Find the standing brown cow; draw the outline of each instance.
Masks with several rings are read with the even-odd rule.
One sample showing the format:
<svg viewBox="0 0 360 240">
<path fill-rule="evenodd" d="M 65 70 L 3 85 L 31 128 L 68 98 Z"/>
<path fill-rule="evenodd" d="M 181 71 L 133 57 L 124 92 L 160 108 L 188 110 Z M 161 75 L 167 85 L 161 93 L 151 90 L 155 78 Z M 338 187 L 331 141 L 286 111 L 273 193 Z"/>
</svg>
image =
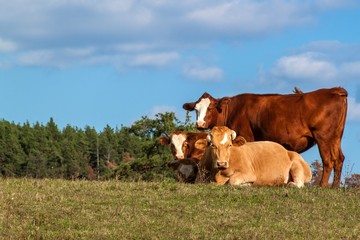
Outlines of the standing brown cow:
<svg viewBox="0 0 360 240">
<path fill-rule="evenodd" d="M 327 186 L 331 172 L 334 168 L 334 176 L 333 187 L 340 186 L 341 174 L 344 158 L 341 148 L 341 141 L 343 133 L 347 111 L 347 92 L 344 88 L 338 87 L 329 89 L 320 89 L 312 92 L 283 95 L 277 94 L 242 94 L 231 97 L 225 97 L 217 99 L 213 98 L 210 94 L 204 93 L 196 102 L 184 103 L 183 109 L 190 111 L 196 110 L 197 118 L 196 124 L 199 129 L 204 129 L 211 128 L 215 126 L 226 126 L 234 130 L 237 134 L 242 136 L 248 141 L 259 141 L 264 140 L 273 141 L 279 143 L 289 150 L 295 151 L 299 153 L 306 151 L 317 143 L 323 164 L 323 173 L 320 186 Z"/>
</svg>

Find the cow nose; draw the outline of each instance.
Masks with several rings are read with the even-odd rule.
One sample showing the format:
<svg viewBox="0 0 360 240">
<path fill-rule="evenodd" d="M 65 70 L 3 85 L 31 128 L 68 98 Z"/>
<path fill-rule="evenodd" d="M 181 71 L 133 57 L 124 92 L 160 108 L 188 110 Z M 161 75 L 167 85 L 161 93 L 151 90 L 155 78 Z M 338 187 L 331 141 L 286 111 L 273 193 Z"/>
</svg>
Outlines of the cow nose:
<svg viewBox="0 0 360 240">
<path fill-rule="evenodd" d="M 225 161 L 217 161 L 217 167 L 220 168 L 227 168 L 228 166 L 227 162 Z"/>
<path fill-rule="evenodd" d="M 182 154 L 177 154 L 176 157 L 177 160 L 182 159 L 184 159 L 184 155 Z"/>
<path fill-rule="evenodd" d="M 206 123 L 205 121 L 199 120 L 197 122 L 197 127 L 204 128 Z"/>
</svg>

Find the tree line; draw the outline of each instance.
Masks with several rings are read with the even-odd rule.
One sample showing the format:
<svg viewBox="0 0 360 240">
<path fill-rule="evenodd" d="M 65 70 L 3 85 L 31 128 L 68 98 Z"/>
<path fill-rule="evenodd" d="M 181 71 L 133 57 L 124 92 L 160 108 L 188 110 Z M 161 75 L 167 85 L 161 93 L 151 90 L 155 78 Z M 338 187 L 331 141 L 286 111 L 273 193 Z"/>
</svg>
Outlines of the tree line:
<svg viewBox="0 0 360 240">
<path fill-rule="evenodd" d="M 61 130 L 52 117 L 46 124 L 37 122 L 33 124 L 26 122 L 22 124 L 0 120 L 0 177 L 58 178 L 69 179 L 78 179 L 101 180 L 111 179 L 128 180 L 142 180 L 146 181 L 170 179 L 174 179 L 174 172 L 166 165 L 173 160 L 169 148 L 158 143 L 159 136 L 169 135 L 176 130 L 191 132 L 197 131 L 194 124 L 190 120 L 190 116 L 186 115 L 185 122 L 180 122 L 173 112 L 155 114 L 154 120 L 144 116 L 129 127 L 125 126 L 113 128 L 107 125 L 99 132 L 93 127 L 87 126 L 83 129 L 68 125 Z M 321 176 L 322 170 L 321 165 L 317 160 L 311 164 L 313 171 L 313 185 L 317 184 Z M 350 186 L 360 186 L 360 174 L 353 174 L 345 179 L 345 183 Z"/>
<path fill-rule="evenodd" d="M 153 120 L 144 116 L 129 127 L 124 126 L 113 128 L 107 124 L 102 131 L 96 131 L 94 127 L 87 126 L 83 129 L 69 125 L 60 130 L 52 117 L 46 124 L 38 123 L 32 124 L 28 122 L 22 124 L 1 120 L 0 125 L 0 176 L 5 177 L 57 178 L 72 179 L 84 178 L 101 180 L 115 178 L 119 179 L 150 180 L 172 177 L 173 173 L 166 164 L 172 160 L 170 150 L 165 146 L 160 145 L 157 140 L 162 135 L 168 135 L 176 129 L 187 131 L 196 131 L 188 115 L 184 123 L 178 120 L 174 113 L 158 113 Z"/>
</svg>

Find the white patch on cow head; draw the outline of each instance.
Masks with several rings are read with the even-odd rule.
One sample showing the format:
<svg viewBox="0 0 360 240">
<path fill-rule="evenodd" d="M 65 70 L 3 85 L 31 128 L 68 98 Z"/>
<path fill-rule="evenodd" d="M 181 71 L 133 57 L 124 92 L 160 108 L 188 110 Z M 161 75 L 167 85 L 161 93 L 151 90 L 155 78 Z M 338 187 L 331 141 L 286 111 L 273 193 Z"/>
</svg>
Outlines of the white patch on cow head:
<svg viewBox="0 0 360 240">
<path fill-rule="evenodd" d="M 228 136 L 225 132 L 224 137 L 220 143 L 221 144 L 223 145 L 227 143 L 228 139 Z"/>
<path fill-rule="evenodd" d="M 210 104 L 210 99 L 208 98 L 202 98 L 195 106 L 195 108 L 197 116 L 197 122 L 200 127 L 201 125 L 201 124 L 205 122 L 204 118 L 205 118 L 207 110 Z"/>
<path fill-rule="evenodd" d="M 182 149 L 183 143 L 185 142 L 186 138 L 183 134 L 173 134 L 171 138 L 171 145 L 172 143 L 175 148 L 176 152 L 176 158 L 179 159 L 183 159 L 184 157 L 184 153 Z"/>
</svg>

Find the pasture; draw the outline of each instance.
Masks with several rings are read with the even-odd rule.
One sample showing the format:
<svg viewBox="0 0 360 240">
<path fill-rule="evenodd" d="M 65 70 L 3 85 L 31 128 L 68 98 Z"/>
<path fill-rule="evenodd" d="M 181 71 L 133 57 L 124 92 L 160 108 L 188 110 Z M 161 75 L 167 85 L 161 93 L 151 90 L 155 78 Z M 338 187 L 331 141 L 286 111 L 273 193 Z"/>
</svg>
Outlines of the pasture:
<svg viewBox="0 0 360 240">
<path fill-rule="evenodd" d="M 302 189 L 281 187 L 242 188 L 226 186 L 218 187 L 212 185 L 198 184 L 194 185 L 178 183 L 172 181 L 156 182 L 84 181 L 18 179 L 0 179 L 0 239 L 360 239 L 360 189 L 346 189 L 306 188 Z"/>
</svg>

